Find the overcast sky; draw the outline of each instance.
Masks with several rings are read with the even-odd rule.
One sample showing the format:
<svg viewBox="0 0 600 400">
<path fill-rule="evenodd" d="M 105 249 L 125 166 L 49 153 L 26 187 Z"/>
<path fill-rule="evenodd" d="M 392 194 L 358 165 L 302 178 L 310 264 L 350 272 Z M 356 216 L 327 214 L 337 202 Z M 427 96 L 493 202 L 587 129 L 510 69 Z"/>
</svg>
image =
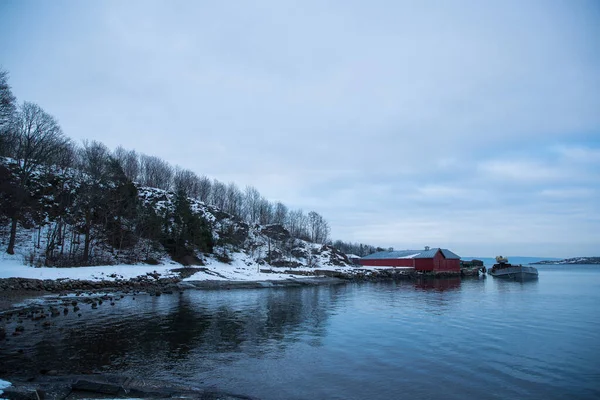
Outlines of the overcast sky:
<svg viewBox="0 0 600 400">
<path fill-rule="evenodd" d="M 18 99 L 36 102 L 58 119 L 66 135 L 76 140 L 95 139 L 112 148 L 121 145 L 226 182 L 254 186 L 266 197 L 306 211 L 316 210 L 330 222 L 333 238 L 397 248 L 447 247 L 463 256 L 493 256 L 498 254 L 563 257 L 600 254 L 600 2 L 595 0 L 491 1 L 280 1 L 22 1 L 0 0 L 0 66 L 11 74 L 9 80 Z"/>
</svg>

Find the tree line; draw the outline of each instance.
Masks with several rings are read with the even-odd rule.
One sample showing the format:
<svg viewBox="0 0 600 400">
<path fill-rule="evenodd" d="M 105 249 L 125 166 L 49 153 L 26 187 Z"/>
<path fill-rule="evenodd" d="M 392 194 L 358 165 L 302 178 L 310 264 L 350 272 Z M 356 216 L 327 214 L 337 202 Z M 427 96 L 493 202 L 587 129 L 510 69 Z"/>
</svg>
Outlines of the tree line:
<svg viewBox="0 0 600 400">
<path fill-rule="evenodd" d="M 92 264 L 90 247 L 101 238 L 118 250 L 131 248 L 142 239 L 158 240 L 174 255 L 181 257 L 192 253 L 191 247 L 211 252 L 210 223 L 191 211 L 189 199 L 195 199 L 224 211 L 236 219 L 252 225 L 282 224 L 292 237 L 322 244 L 329 243 L 330 228 L 328 222 L 316 211 L 291 210 L 281 202 L 270 202 L 255 187 L 247 186 L 242 190 L 234 183 L 225 183 L 180 167 L 174 167 L 162 159 L 119 147 L 112 151 L 99 141 L 86 141 L 79 145 L 64 134 L 57 120 L 38 105 L 30 102 L 18 104 L 9 84 L 7 71 L 0 71 L 0 155 L 12 161 L 0 166 L 0 223 L 9 225 L 7 253 L 14 254 L 18 225 L 29 228 L 45 226 L 46 258 L 51 261 L 58 254 L 80 257 L 83 264 Z M 157 215 L 155 211 L 143 206 L 138 199 L 138 190 L 142 187 L 150 187 L 172 192 L 175 196 L 175 206 L 172 215 Z M 65 243 L 75 244 L 78 249 L 64 249 Z"/>
<path fill-rule="evenodd" d="M 134 150 L 128 150 L 119 146 L 113 151 L 113 156 L 122 167 L 127 178 L 143 186 L 184 193 L 189 197 L 213 206 L 227 213 L 240 220 L 252 225 L 281 224 L 289 230 L 292 237 L 323 244 L 329 241 L 330 228 L 328 223 L 317 211 L 311 211 L 306 214 L 301 209 L 291 210 L 280 201 L 272 202 L 265 198 L 254 186 L 247 186 L 242 190 L 233 181 L 227 184 L 216 179 L 211 179 L 204 175 L 197 175 L 194 171 L 173 166 L 158 157 L 138 153 Z"/>
<path fill-rule="evenodd" d="M 386 249 L 365 244 L 360 243 L 356 243 L 346 242 L 339 240 L 337 240 L 332 243 L 333 247 L 345 254 L 349 255 L 353 255 L 361 257 L 381 251 L 385 251 Z"/>
</svg>

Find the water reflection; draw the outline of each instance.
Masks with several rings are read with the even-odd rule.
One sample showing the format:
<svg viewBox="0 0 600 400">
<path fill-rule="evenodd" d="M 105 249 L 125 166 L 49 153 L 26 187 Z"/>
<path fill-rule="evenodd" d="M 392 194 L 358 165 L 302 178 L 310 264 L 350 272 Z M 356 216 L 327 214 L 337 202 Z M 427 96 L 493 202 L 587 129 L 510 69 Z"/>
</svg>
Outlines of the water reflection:
<svg viewBox="0 0 600 400">
<path fill-rule="evenodd" d="M 8 341 L 0 341 L 0 379 L 16 373 L 31 375 L 42 369 L 56 369 L 59 373 L 112 372 L 145 378 L 156 378 L 200 386 L 210 386 L 263 399 L 290 399 L 341 398 L 345 399 L 436 398 L 461 399 L 467 397 L 482 399 L 515 398 L 600 398 L 597 369 L 600 347 L 597 339 L 600 322 L 594 312 L 599 299 L 600 271 L 593 275 L 574 274 L 568 270 L 544 273 L 539 282 L 518 283 L 491 278 L 459 281 L 455 279 L 365 283 L 313 288 L 219 291 L 190 291 L 175 295 L 126 297 L 114 306 L 103 304 L 96 311 L 83 304 L 81 318 L 72 312 L 65 316 L 46 318 L 54 324 L 45 330 L 41 322 L 23 321 L 25 329 L 21 336 L 11 336 L 17 323 L 14 319 L 7 323 Z"/>
<path fill-rule="evenodd" d="M 520 279 L 512 279 L 492 278 L 495 289 L 499 292 L 509 292 L 527 290 L 527 291 L 534 290 L 537 288 L 539 282 L 538 278 L 533 279 L 531 278 L 519 280 Z"/>
<path fill-rule="evenodd" d="M 0 348 L 0 356 L 8 371 L 25 374 L 52 369 L 65 373 L 118 370 L 132 366 L 142 367 L 149 362 L 171 368 L 187 360 L 201 358 L 205 354 L 249 353 L 258 356 L 284 350 L 287 344 L 297 341 L 299 334 L 312 336 L 311 345 L 320 347 L 330 313 L 335 309 L 336 291 L 325 287 L 316 288 L 250 291 L 214 292 L 189 291 L 179 295 L 155 297 L 140 296 L 135 300 L 126 297 L 113 307 L 100 306 L 99 310 L 85 310 L 80 318 L 72 314 L 52 319 L 53 327 L 43 330 L 38 322 L 23 320 L 26 334 L 13 338 Z"/>
<path fill-rule="evenodd" d="M 441 292 L 449 290 L 456 290 L 460 289 L 461 281 L 461 277 L 448 277 L 446 278 L 420 278 L 414 281 L 414 285 L 416 289 L 424 291 L 437 291 Z"/>
</svg>

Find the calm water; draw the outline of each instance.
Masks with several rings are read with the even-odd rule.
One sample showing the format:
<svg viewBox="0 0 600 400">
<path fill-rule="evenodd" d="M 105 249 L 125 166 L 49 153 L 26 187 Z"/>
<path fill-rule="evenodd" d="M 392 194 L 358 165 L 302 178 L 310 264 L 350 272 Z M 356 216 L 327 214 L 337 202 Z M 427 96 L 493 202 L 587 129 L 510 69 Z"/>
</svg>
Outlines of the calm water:
<svg viewBox="0 0 600 400">
<path fill-rule="evenodd" d="M 24 334 L 0 343 L 0 376 L 32 373 L 41 369 L 56 369 L 64 373 L 88 371 L 118 372 L 140 377 L 164 379 L 200 386 L 211 386 L 264 399 L 427 399 L 431 398 L 522 399 L 600 399 L 600 266 L 541 266 L 539 281 L 522 283 L 502 281 L 494 278 L 421 282 L 355 284 L 295 289 L 236 290 L 211 292 L 191 291 L 176 295 L 126 297 L 112 307 L 105 303 L 95 310 L 84 304 L 81 318 L 73 314 L 52 318 L 52 328 L 44 329 L 26 321 Z M 15 330 L 12 322 L 6 330 Z"/>
</svg>

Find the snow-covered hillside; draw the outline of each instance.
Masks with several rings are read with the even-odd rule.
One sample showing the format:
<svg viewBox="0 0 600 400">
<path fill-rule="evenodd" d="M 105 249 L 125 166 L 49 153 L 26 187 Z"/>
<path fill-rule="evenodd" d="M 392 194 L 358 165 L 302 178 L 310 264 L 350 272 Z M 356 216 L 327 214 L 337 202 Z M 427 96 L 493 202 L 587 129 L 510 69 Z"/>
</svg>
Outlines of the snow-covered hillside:
<svg viewBox="0 0 600 400">
<path fill-rule="evenodd" d="M 0 219 L 0 265 L 56 266 L 144 264 L 149 265 L 171 265 L 174 259 L 185 265 L 203 265 L 215 270 L 222 266 L 224 272 L 234 265 L 238 274 L 243 268 L 260 274 L 260 269 L 271 268 L 289 269 L 346 267 L 353 265 L 346 256 L 332 247 L 295 238 L 280 224 L 250 225 L 212 206 L 193 198 L 180 199 L 176 193 L 149 187 L 128 187 L 126 183 L 89 182 L 88 177 L 71 171 L 54 170 L 36 171 L 31 191 L 34 204 L 30 204 L 17 226 L 14 256 L 6 254 L 10 232 L 10 218 Z M 177 258 L 164 245 L 170 245 L 183 234 L 184 228 L 187 236 L 181 240 L 187 252 Z M 211 246 L 199 246 L 193 241 L 195 232 L 206 228 L 210 237 L 201 239 Z M 86 244 L 89 255 L 87 264 L 78 262 Z M 97 199 L 86 197 L 91 193 L 102 199 L 103 203 L 93 203 Z M 181 208 L 189 211 L 188 221 L 183 220 Z M 113 211 L 116 202 L 123 202 L 122 210 Z M 82 192 L 85 186 L 97 185 L 93 191 Z M 4 159 L 4 164 L 10 171 L 12 160 Z M 134 193 L 135 199 L 127 199 L 128 193 Z M 111 213 L 102 214 L 106 209 L 111 209 Z M 95 223 L 87 223 L 95 217 Z M 131 218 L 134 210 L 136 219 Z"/>
</svg>

